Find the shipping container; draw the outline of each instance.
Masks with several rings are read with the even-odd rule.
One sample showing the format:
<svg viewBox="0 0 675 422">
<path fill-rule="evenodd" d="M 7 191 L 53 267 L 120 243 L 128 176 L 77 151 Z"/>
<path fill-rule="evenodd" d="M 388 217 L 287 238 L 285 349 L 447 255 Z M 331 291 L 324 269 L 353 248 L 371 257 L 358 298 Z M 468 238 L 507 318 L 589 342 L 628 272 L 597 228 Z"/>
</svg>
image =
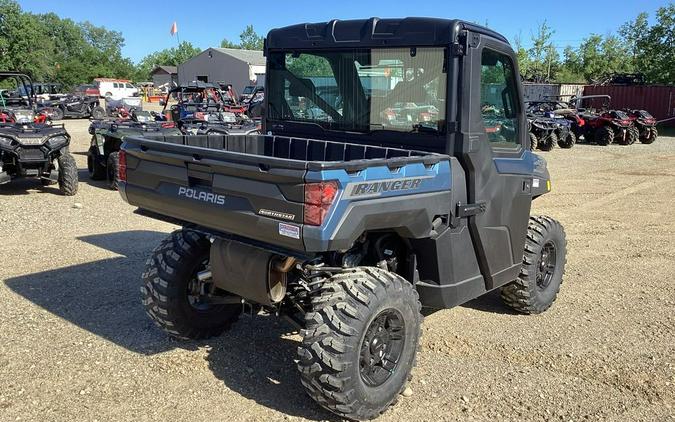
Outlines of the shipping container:
<svg viewBox="0 0 675 422">
<path fill-rule="evenodd" d="M 657 85 L 611 85 L 601 86 L 589 85 L 584 88 L 584 95 L 609 95 L 611 98 L 610 108 L 615 109 L 623 109 L 625 108 L 646 110 L 651 114 L 659 121 L 670 119 L 661 124 L 675 127 L 675 86 Z"/>
</svg>

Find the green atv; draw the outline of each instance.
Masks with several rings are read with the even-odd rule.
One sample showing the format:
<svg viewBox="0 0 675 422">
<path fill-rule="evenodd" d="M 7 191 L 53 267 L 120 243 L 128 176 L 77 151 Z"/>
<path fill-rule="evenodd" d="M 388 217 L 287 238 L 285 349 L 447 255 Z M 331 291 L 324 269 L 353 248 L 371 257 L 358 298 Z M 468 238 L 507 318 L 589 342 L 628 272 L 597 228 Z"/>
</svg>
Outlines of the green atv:
<svg viewBox="0 0 675 422">
<path fill-rule="evenodd" d="M 119 163 L 119 151 L 125 137 L 130 136 L 167 135 L 182 135 L 181 131 L 171 122 L 156 121 L 152 113 L 141 111 L 131 113 L 130 119 L 104 120 L 95 120 L 90 123 L 89 132 L 92 136 L 91 143 L 87 156 L 87 166 L 90 178 L 94 180 L 106 180 L 110 189 L 117 190 L 117 175 Z"/>
</svg>

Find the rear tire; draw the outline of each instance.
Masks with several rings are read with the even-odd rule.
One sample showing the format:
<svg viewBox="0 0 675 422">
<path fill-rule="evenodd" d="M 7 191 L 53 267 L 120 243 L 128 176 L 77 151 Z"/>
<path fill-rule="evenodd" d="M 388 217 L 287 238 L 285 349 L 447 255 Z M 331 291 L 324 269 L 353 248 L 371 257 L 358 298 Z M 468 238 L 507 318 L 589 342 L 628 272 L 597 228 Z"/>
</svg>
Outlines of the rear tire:
<svg viewBox="0 0 675 422">
<path fill-rule="evenodd" d="M 595 138 L 598 145 L 606 146 L 612 144 L 614 139 L 615 134 L 611 127 L 607 126 L 603 126 L 597 130 Z"/>
<path fill-rule="evenodd" d="M 190 302 L 190 290 L 198 272 L 205 268 L 209 258 L 211 244 L 208 238 L 193 231 L 184 229 L 174 231 L 157 246 L 148 260 L 141 278 L 142 283 L 141 290 L 143 304 L 147 313 L 154 322 L 172 337 L 184 340 L 209 338 L 220 334 L 227 329 L 237 320 L 241 312 L 241 305 L 212 305 L 200 304 L 200 308 Z"/>
<path fill-rule="evenodd" d="M 527 314 L 536 314 L 544 312 L 553 304 L 559 291 L 564 273 L 566 261 L 566 239 L 564 230 L 561 224 L 554 219 L 544 216 L 530 217 L 521 272 L 517 279 L 502 288 L 501 293 L 502 298 L 507 305 L 516 311 Z"/>
<path fill-rule="evenodd" d="M 538 140 L 535 134 L 531 132 L 529 132 L 530 145 L 530 149 L 533 151 L 537 149 L 538 145 Z"/>
<path fill-rule="evenodd" d="M 92 146 L 89 150 L 87 156 L 87 163 L 88 171 L 89 175 L 92 180 L 101 180 L 106 178 L 106 168 L 100 163 L 100 159 L 98 156 L 98 152 L 96 148 Z"/>
<path fill-rule="evenodd" d="M 59 189 L 64 196 L 72 196 L 76 194 L 78 189 L 78 170 L 74 157 L 68 153 L 63 152 L 57 160 L 59 168 L 58 181 Z"/>
<path fill-rule="evenodd" d="M 417 293 L 411 284 L 397 274 L 372 267 L 361 267 L 329 277 L 321 289 L 321 293 L 312 299 L 313 311 L 306 314 L 306 328 L 303 332 L 303 340 L 298 349 L 300 378 L 307 392 L 318 404 L 332 412 L 349 419 L 364 420 L 375 418 L 388 409 L 397 399 L 409 380 L 419 342 L 423 317 L 420 313 L 421 307 Z"/>
<path fill-rule="evenodd" d="M 117 190 L 117 176 L 119 164 L 119 153 L 120 152 L 116 151 L 109 154 L 107 161 L 106 168 L 106 178 L 108 183 L 108 187 L 113 190 Z"/>
<path fill-rule="evenodd" d="M 577 139 L 575 133 L 570 130 L 564 138 L 558 140 L 558 144 L 561 148 L 568 149 L 573 147 L 576 143 Z"/>
<path fill-rule="evenodd" d="M 656 127 L 650 127 L 645 130 L 646 134 L 646 136 L 640 138 L 640 142 L 644 144 L 650 144 L 654 142 L 657 138 L 658 136 L 658 132 Z"/>
</svg>

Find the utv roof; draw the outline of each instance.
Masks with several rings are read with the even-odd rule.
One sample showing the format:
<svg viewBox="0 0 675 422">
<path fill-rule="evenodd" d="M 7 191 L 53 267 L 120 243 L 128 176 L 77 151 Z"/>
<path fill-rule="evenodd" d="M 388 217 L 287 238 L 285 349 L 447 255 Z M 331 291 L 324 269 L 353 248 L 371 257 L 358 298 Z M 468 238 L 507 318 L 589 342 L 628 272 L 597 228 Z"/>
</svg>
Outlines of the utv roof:
<svg viewBox="0 0 675 422">
<path fill-rule="evenodd" d="M 299 24 L 271 30 L 268 34 L 265 45 L 266 50 L 271 49 L 298 49 L 326 47 L 330 48 L 351 47 L 384 47 L 437 46 L 448 45 L 456 40 L 460 31 L 465 29 L 486 35 L 508 44 L 507 38 L 487 28 L 472 23 L 456 20 L 415 17 L 388 19 L 373 18 L 354 20 L 332 20 L 328 22 Z"/>
<path fill-rule="evenodd" d="M 220 86 L 215 84 L 198 81 L 192 81 L 190 83 L 173 87 L 169 92 L 188 92 L 192 91 L 196 92 L 212 88 L 216 89 L 220 89 Z"/>
</svg>

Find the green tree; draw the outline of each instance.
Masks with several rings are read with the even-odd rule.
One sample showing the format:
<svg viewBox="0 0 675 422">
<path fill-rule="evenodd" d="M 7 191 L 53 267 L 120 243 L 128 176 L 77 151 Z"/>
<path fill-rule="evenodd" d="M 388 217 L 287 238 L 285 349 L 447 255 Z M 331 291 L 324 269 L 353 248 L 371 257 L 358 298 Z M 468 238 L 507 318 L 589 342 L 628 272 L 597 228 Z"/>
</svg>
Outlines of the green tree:
<svg viewBox="0 0 675 422">
<path fill-rule="evenodd" d="M 201 50 L 193 46 L 190 42 L 182 41 L 178 47 L 170 48 L 158 51 L 145 56 L 138 64 L 137 69 L 136 78 L 146 80 L 150 78 L 150 72 L 158 66 L 162 65 L 177 66 L 195 56 L 199 54 Z"/>
<path fill-rule="evenodd" d="M 552 37 L 555 31 L 550 28 L 545 19 L 539 26 L 536 33 L 531 35 L 532 46 L 528 51 L 530 61 L 531 77 L 536 81 L 540 82 L 550 78 L 549 71 L 551 63 L 550 61 L 554 59 L 554 48 L 551 42 Z"/>
<path fill-rule="evenodd" d="M 263 50 L 264 44 L 264 37 L 259 35 L 254 29 L 253 25 L 248 25 L 240 35 L 240 43 L 238 44 L 232 42 L 227 39 L 223 39 L 220 44 L 220 48 L 248 49 L 246 50 Z"/>
<path fill-rule="evenodd" d="M 262 50 L 264 43 L 264 38 L 256 33 L 252 25 L 248 25 L 244 31 L 240 35 L 241 44 L 241 48 L 249 50 Z"/>
<path fill-rule="evenodd" d="M 646 37 L 638 42 L 637 61 L 639 70 L 647 76 L 648 81 L 655 83 L 675 84 L 675 3 L 672 2 L 667 5 L 658 9 L 656 15 L 656 22 L 648 31 Z"/>
<path fill-rule="evenodd" d="M 232 42 L 226 39 L 223 39 L 220 44 L 220 48 L 230 48 L 237 49 L 242 48 L 237 44 Z"/>
</svg>

